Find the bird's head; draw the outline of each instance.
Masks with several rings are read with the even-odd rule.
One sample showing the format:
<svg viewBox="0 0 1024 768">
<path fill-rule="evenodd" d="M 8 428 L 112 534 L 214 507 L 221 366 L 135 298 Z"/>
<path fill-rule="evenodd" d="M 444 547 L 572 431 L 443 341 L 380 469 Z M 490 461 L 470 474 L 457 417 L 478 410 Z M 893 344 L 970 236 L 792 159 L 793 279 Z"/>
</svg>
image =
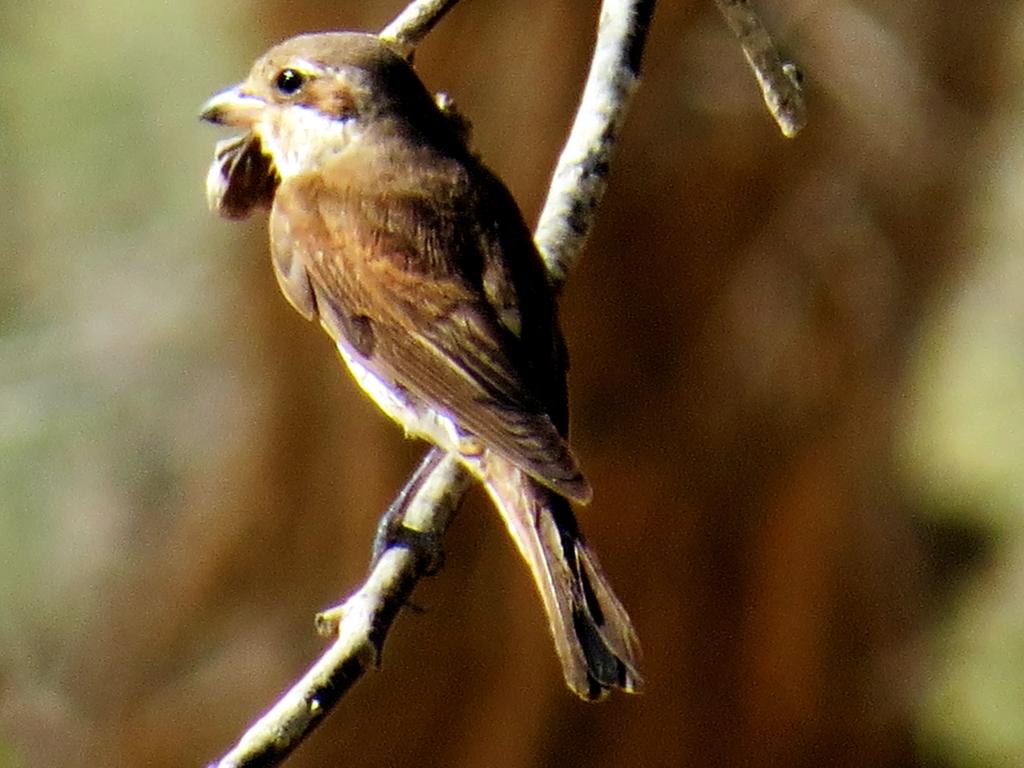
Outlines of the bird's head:
<svg viewBox="0 0 1024 768">
<path fill-rule="evenodd" d="M 334 156 L 359 148 L 380 148 L 394 139 L 423 143 L 435 140 L 447 122 L 408 62 L 389 45 L 374 35 L 355 33 L 323 33 L 298 36 L 278 45 L 257 60 L 245 82 L 214 95 L 202 108 L 201 118 L 213 123 L 245 128 L 261 143 L 262 150 L 272 161 L 282 181 L 298 173 L 321 170 Z"/>
</svg>

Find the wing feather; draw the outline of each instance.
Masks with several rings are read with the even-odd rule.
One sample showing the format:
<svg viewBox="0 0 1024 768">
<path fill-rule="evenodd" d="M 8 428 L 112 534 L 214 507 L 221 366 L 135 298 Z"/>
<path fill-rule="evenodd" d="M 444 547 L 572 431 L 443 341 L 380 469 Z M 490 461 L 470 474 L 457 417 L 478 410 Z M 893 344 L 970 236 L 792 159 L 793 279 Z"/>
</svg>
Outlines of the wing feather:
<svg viewBox="0 0 1024 768">
<path fill-rule="evenodd" d="M 279 281 L 292 303 L 302 312 L 313 301 L 325 330 L 361 354 L 367 368 L 448 414 L 462 430 L 475 436 L 541 482 L 567 497 L 587 502 L 591 492 L 547 404 L 555 391 L 558 412 L 564 411 L 564 370 L 560 362 L 543 359 L 560 344 L 550 340 L 558 331 L 553 317 L 539 317 L 548 327 L 524 331 L 530 320 L 529 307 L 513 303 L 514 285 L 493 286 L 495 270 L 489 270 L 490 287 L 484 288 L 486 263 L 505 260 L 508 254 L 488 252 L 502 245 L 484 229 L 457 230 L 458 222 L 470 220 L 458 207 L 478 202 L 453 195 L 447 209 L 413 193 L 369 200 L 350 189 L 345 195 L 333 187 L 327 195 L 318 179 L 298 177 L 281 185 L 274 206 L 271 240 Z M 516 329 L 501 322 L 513 306 Z M 536 345 L 537 336 L 550 338 L 548 345 Z M 514 256 L 537 259 L 534 252 Z M 363 343 L 368 332 L 372 344 Z"/>
</svg>

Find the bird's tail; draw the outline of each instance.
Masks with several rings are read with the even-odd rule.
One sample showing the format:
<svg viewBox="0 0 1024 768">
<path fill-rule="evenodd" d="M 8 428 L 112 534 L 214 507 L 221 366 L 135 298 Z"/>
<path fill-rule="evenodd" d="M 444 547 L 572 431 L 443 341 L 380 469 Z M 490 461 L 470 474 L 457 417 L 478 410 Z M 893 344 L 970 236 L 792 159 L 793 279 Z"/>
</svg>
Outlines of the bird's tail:
<svg viewBox="0 0 1024 768">
<path fill-rule="evenodd" d="M 640 647 L 628 614 L 613 592 L 596 559 L 580 534 L 569 501 L 542 485 L 502 457 L 489 452 L 484 473 L 486 489 L 498 508 L 512 536 L 529 567 L 545 608 L 567 685 L 582 698 L 592 700 L 603 698 L 613 687 L 636 693 L 643 683 L 639 673 Z"/>
</svg>

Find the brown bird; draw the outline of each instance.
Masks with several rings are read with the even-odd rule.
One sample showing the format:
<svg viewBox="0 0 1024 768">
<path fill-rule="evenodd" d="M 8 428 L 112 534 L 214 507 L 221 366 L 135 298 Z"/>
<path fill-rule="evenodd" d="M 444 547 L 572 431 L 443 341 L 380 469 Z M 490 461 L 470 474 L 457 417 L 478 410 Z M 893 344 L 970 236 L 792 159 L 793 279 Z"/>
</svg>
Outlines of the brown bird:
<svg viewBox="0 0 1024 768">
<path fill-rule="evenodd" d="M 243 217 L 257 207 L 270 206 L 270 239 L 274 267 L 282 292 L 300 313 L 319 322 L 332 338 L 359 385 L 409 434 L 425 438 L 454 455 L 485 486 L 529 566 L 544 604 L 568 686 L 585 699 L 601 698 L 610 688 L 639 689 L 639 648 L 631 622 L 578 529 L 568 501 L 589 502 L 592 492 L 567 444 L 566 356 L 553 289 L 524 219 L 508 190 L 468 149 L 462 125 L 436 103 L 406 60 L 384 42 L 370 34 L 331 33 L 299 36 L 274 47 L 256 62 L 246 82 L 213 97 L 201 111 L 205 121 L 248 129 L 247 135 L 220 143 L 208 180 L 210 203 L 226 217 Z"/>
</svg>

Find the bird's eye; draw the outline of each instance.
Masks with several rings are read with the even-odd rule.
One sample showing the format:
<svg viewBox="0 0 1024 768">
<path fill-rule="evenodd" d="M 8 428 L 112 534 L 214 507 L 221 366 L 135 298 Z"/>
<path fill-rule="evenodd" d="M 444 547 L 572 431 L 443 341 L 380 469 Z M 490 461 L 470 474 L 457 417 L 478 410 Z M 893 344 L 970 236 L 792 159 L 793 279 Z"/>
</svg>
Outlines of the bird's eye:
<svg viewBox="0 0 1024 768">
<path fill-rule="evenodd" d="M 305 82 L 305 76 L 296 70 L 291 68 L 287 68 L 280 71 L 275 78 L 274 84 L 277 90 L 285 95 L 293 95 L 302 87 Z"/>
</svg>

